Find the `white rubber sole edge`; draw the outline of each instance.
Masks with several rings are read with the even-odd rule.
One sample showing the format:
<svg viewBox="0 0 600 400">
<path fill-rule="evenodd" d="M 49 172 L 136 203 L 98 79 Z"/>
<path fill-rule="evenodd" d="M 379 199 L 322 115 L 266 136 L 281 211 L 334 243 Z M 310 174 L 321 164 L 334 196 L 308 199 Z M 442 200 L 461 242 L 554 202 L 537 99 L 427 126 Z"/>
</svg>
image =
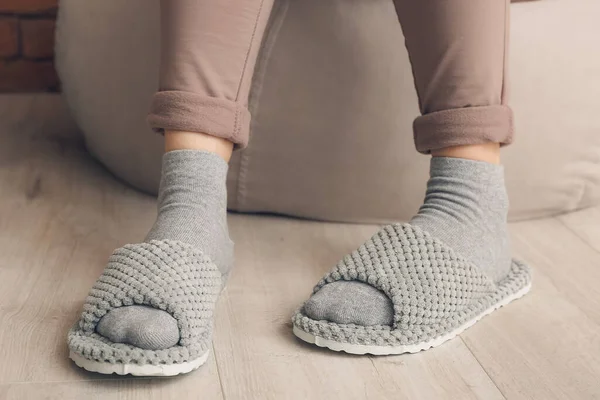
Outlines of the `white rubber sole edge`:
<svg viewBox="0 0 600 400">
<path fill-rule="evenodd" d="M 473 325 L 485 316 L 519 298 L 528 293 L 531 288 L 531 283 L 517 292 L 491 307 L 477 317 L 447 334 L 427 342 L 412 345 L 390 346 L 365 345 L 337 342 L 333 340 L 322 338 L 306 332 L 294 325 L 293 332 L 298 338 L 306 342 L 335 351 L 343 351 L 350 354 L 355 354 L 390 355 L 406 353 L 414 353 L 434 347 L 438 346 L 447 341 L 457 336 Z"/>
<path fill-rule="evenodd" d="M 90 360 L 78 354 L 71 351 L 69 357 L 80 367 L 86 370 L 103 374 L 110 374 L 142 376 L 173 376 L 188 373 L 198 368 L 207 361 L 210 351 L 208 351 L 198 358 L 194 360 L 178 364 L 159 365 L 145 364 L 147 365 L 127 364 L 102 362 Z"/>
</svg>

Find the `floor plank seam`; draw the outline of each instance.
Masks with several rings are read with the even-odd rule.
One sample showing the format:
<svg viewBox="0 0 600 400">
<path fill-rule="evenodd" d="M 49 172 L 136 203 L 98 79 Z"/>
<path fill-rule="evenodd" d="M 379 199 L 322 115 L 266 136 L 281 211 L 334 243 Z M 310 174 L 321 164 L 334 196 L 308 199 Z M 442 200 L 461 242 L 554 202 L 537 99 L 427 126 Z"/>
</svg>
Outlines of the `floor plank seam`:
<svg viewBox="0 0 600 400">
<path fill-rule="evenodd" d="M 458 336 L 458 337 L 469 351 L 471 354 L 488 378 L 497 389 L 498 391 L 505 400 L 507 400 L 507 398 L 505 394 L 500 388 L 496 382 L 475 354 L 461 335 Z"/>
<path fill-rule="evenodd" d="M 375 357 L 371 356 L 367 356 L 371 363 L 377 375 L 379 379 L 378 380 L 379 383 L 381 380 L 382 376 L 375 362 Z M 383 389 L 385 389 L 383 385 L 381 383 L 380 386 Z M 366 396 L 366 393 L 365 394 Z"/>
<path fill-rule="evenodd" d="M 546 278 L 556 295 L 560 297 L 564 302 L 569 304 L 572 307 L 578 310 L 581 314 L 589 323 L 599 327 L 600 330 L 600 325 L 594 318 L 589 315 L 587 311 L 582 308 L 577 304 L 569 299 L 567 296 L 568 292 L 565 292 L 560 289 L 560 285 L 556 284 L 552 276 L 546 273 L 542 270 L 535 268 L 536 275 L 537 274 L 543 275 Z"/>
<path fill-rule="evenodd" d="M 533 267 L 537 274 L 542 274 L 547 278 L 555 292 L 559 294 L 564 301 L 568 303 L 573 307 L 580 311 L 585 318 L 592 324 L 596 326 L 600 326 L 594 317 L 590 316 L 589 313 L 578 304 L 570 300 L 567 295 L 568 293 L 563 290 L 561 290 L 561 286 L 556 284 L 552 276 L 540 269 L 535 267 Z M 579 235 L 572 229 L 557 217 L 553 217 L 552 219 L 556 220 L 567 230 L 588 247 L 592 249 L 596 254 L 600 254 L 600 252 L 591 245 Z M 528 247 L 532 248 L 536 247 L 526 244 Z"/>
<path fill-rule="evenodd" d="M 221 396 L 223 400 L 227 400 L 223 384 L 223 380 L 221 374 L 221 370 L 219 364 L 218 358 L 215 349 L 215 345 L 214 340 L 211 341 L 213 352 L 213 356 L 214 360 L 220 387 L 221 391 Z"/>
<path fill-rule="evenodd" d="M 575 230 L 567 224 L 560 218 L 556 217 L 553 217 L 554 220 L 556 220 L 570 232 L 573 234 L 589 247 L 595 252 L 599 254 L 600 254 L 600 251 L 593 246 L 587 239 L 583 237 Z"/>
<path fill-rule="evenodd" d="M 22 381 L 12 381 L 0 382 L 0 387 L 4 386 L 15 385 L 44 384 L 42 385 L 51 384 L 62 384 L 85 383 L 117 382 L 134 381 L 142 381 L 165 380 L 170 379 L 166 377 L 137 377 L 133 378 L 121 377 L 115 375 L 114 379 L 113 377 L 107 378 L 101 377 L 89 379 L 65 380 L 44 380 Z"/>
</svg>

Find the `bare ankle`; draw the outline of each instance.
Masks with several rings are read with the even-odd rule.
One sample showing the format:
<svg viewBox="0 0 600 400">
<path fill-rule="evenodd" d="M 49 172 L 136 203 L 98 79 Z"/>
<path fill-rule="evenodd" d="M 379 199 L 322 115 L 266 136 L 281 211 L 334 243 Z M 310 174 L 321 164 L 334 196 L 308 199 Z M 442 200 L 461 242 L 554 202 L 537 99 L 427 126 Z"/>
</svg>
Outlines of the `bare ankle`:
<svg viewBox="0 0 600 400">
<path fill-rule="evenodd" d="M 433 157 L 445 157 L 460 158 L 478 161 L 483 161 L 495 164 L 500 164 L 500 145 L 497 143 L 484 143 L 486 144 L 466 145 L 449 147 L 441 149 L 433 150 L 431 153 Z"/>
<path fill-rule="evenodd" d="M 215 153 L 223 158 L 227 162 L 230 160 L 233 149 L 233 143 L 225 139 L 209 135 L 203 133 L 179 131 L 165 131 L 165 152 L 176 150 L 202 150 Z"/>
</svg>

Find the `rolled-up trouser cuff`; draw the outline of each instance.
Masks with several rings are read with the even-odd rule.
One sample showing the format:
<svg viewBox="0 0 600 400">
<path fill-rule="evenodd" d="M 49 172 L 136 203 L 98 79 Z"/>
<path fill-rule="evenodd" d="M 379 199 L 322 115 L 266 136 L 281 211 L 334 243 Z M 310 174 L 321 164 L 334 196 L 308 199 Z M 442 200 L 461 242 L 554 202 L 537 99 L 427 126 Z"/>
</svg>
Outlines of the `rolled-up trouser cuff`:
<svg viewBox="0 0 600 400">
<path fill-rule="evenodd" d="M 492 142 L 506 145 L 511 143 L 514 131 L 513 122 L 513 114 L 510 107 L 503 105 L 471 107 L 438 111 L 424 115 L 415 119 L 413 126 L 415 146 L 419 152 L 427 154 L 434 150 L 455 146 L 488 143 Z"/>
<path fill-rule="evenodd" d="M 147 120 L 154 131 L 161 132 L 168 130 L 198 132 L 226 139 L 232 142 L 239 148 L 247 147 L 249 137 L 250 113 L 246 107 L 229 100 L 204 96 L 195 93 L 182 91 L 161 91 L 154 95 Z"/>
</svg>

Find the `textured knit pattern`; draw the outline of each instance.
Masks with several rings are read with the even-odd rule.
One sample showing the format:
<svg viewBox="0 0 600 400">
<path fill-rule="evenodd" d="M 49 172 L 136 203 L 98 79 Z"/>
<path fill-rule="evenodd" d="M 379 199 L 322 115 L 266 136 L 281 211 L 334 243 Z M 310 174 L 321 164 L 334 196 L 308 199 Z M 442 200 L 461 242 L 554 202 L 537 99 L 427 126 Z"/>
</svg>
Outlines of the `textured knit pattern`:
<svg viewBox="0 0 600 400">
<path fill-rule="evenodd" d="M 214 309 L 221 287 L 221 274 L 216 266 L 201 252 L 190 245 L 177 241 L 164 240 L 159 242 L 154 240 L 147 243 L 128 245 L 116 250 L 110 258 L 108 264 L 100 278 L 96 282 L 85 302 L 81 319 L 69 332 L 68 341 L 70 350 L 90 360 L 113 363 L 154 364 L 170 364 L 191 361 L 201 356 L 209 349 L 212 335 Z M 99 320 L 109 311 L 116 308 L 131 305 L 145 305 L 168 312 L 177 320 L 181 339 L 176 346 L 162 350 L 145 350 L 126 344 L 114 343 L 95 332 Z"/>
<path fill-rule="evenodd" d="M 509 238 L 507 226 L 507 216 L 509 203 L 504 180 L 504 168 L 500 165 L 479 161 L 445 157 L 432 157 L 430 165 L 430 176 L 424 201 L 417 214 L 409 223 L 414 227 L 418 227 L 451 248 L 476 266 L 478 271 L 495 282 L 499 282 L 507 276 L 512 264 Z M 388 325 L 394 311 L 391 302 L 384 303 L 381 298 L 388 298 L 382 292 L 373 287 L 357 281 L 348 282 L 338 281 L 325 286 L 305 303 L 304 311 L 307 316 L 316 320 L 325 320 L 342 324 L 354 323 L 360 325 Z"/>
<path fill-rule="evenodd" d="M 421 344 L 445 335 L 474 319 L 499 301 L 530 284 L 529 268 L 514 260 L 508 274 L 501 282 L 495 283 L 480 272 L 475 265 L 456 253 L 450 248 L 420 229 L 409 224 L 387 225 L 358 249 L 347 256 L 317 284 L 314 290 L 315 294 L 326 284 L 341 280 L 365 282 L 382 291 L 392 300 L 394 311 L 393 325 L 364 326 L 352 324 L 339 324 L 323 320 L 319 321 L 307 317 L 301 308 L 292 319 L 295 326 L 315 336 L 340 342 L 365 345 L 391 346 Z"/>
<path fill-rule="evenodd" d="M 144 242 L 168 240 L 178 241 L 192 246 L 212 260 L 223 275 L 224 286 L 233 266 L 233 243 L 229 237 L 227 222 L 227 196 L 226 179 L 229 165 L 223 158 L 213 152 L 198 150 L 174 150 L 163 154 L 161 180 L 158 199 L 158 213 L 156 221 L 146 237 Z M 134 305 L 110 311 L 98 324 L 96 332 L 113 342 L 123 343 L 150 350 L 160 350 L 172 347 L 179 339 L 179 331 L 177 325 L 172 322 L 164 323 L 171 318 L 165 311 L 155 308 Z"/>
</svg>

